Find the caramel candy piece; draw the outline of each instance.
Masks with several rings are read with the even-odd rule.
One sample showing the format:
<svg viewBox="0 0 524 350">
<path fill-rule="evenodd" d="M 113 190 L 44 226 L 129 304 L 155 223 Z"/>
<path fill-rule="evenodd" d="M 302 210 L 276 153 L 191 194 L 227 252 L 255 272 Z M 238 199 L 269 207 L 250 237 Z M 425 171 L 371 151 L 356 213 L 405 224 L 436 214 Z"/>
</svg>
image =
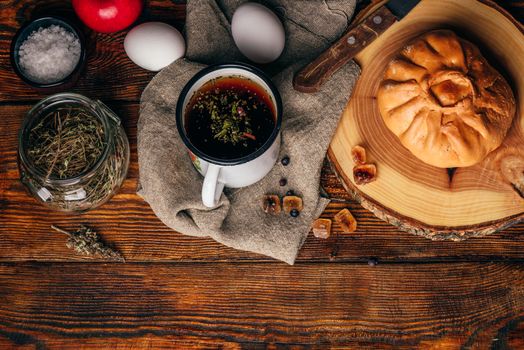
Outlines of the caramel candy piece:
<svg viewBox="0 0 524 350">
<path fill-rule="evenodd" d="M 354 232 L 357 228 L 357 222 L 356 220 L 348 209 L 344 209 L 340 211 L 334 216 L 334 220 L 342 227 L 343 232 L 348 233 Z"/>
<path fill-rule="evenodd" d="M 366 151 L 362 146 L 358 145 L 354 147 L 353 146 L 351 153 L 353 161 L 355 165 L 362 165 L 366 163 Z"/>
<path fill-rule="evenodd" d="M 277 195 L 265 195 L 263 198 L 263 209 L 265 213 L 276 215 L 280 214 L 281 210 L 281 206 L 280 197 Z"/>
<path fill-rule="evenodd" d="M 331 229 L 331 225 L 332 223 L 330 219 L 326 219 L 320 218 L 316 220 L 315 220 L 312 227 L 312 230 L 315 237 L 323 239 L 326 239 L 330 237 Z"/>
<path fill-rule="evenodd" d="M 377 173 L 376 166 L 373 164 L 364 164 L 360 165 L 356 165 L 353 169 L 353 174 L 354 180 L 357 185 L 361 185 L 366 184 L 372 182 L 376 180 L 376 171 Z"/>
<path fill-rule="evenodd" d="M 295 209 L 299 212 L 303 211 L 303 202 L 301 198 L 297 196 L 291 195 L 293 196 L 285 196 L 283 199 L 283 209 L 286 214 L 290 214 L 290 212 L 294 209 Z"/>
</svg>

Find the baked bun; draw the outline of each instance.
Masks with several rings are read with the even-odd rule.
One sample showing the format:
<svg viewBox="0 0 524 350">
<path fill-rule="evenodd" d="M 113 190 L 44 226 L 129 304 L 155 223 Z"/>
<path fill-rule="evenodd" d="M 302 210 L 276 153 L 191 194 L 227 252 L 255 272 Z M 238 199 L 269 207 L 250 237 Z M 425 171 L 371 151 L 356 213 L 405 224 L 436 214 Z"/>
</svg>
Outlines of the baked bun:
<svg viewBox="0 0 524 350">
<path fill-rule="evenodd" d="M 500 146 L 512 122 L 516 109 L 514 96 L 510 87 L 503 77 L 486 61 L 476 46 L 469 42 L 459 38 L 450 30 L 436 30 L 424 34 L 402 49 L 398 55 L 388 65 L 378 91 L 377 99 L 381 115 L 386 125 L 400 140 L 403 145 L 418 158 L 428 164 L 443 168 L 471 166 L 483 160 L 487 154 Z"/>
</svg>

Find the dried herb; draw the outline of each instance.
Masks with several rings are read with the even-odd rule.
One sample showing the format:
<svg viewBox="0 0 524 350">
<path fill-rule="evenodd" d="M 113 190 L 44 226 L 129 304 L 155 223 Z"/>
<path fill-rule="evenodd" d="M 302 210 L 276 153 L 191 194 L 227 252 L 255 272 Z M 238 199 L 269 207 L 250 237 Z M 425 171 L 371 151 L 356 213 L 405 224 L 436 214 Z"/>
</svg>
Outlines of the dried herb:
<svg viewBox="0 0 524 350">
<path fill-rule="evenodd" d="M 251 118 L 249 114 L 250 111 L 258 108 L 258 102 L 253 99 L 241 99 L 235 90 L 222 90 L 216 89 L 204 92 L 199 92 L 198 102 L 195 107 L 202 111 L 206 111 L 211 117 L 211 128 L 214 138 L 225 143 L 236 144 L 247 139 L 256 140 L 256 136 L 253 133 L 251 126 Z"/>
<path fill-rule="evenodd" d="M 26 154 L 34 169 L 44 175 L 41 183 L 36 183 L 37 179 L 28 179 L 34 182 L 34 188 L 45 187 L 52 195 L 49 204 L 59 209 L 66 210 L 85 210 L 98 206 L 107 200 L 119 186 L 126 174 L 128 162 L 128 154 L 127 141 L 124 134 L 115 130 L 113 142 L 107 143 L 104 126 L 98 117 L 87 113 L 77 108 L 64 108 L 50 113 L 41 119 L 29 130 Z M 62 180 L 75 178 L 80 176 L 85 176 L 85 180 L 80 183 L 76 182 L 69 185 L 53 182 L 53 180 Z M 105 154 L 107 147 L 111 147 L 108 151 L 108 156 L 100 166 L 96 165 Z M 87 175 L 92 169 L 94 174 Z"/>
<path fill-rule="evenodd" d="M 70 111 L 66 112 L 58 110 L 42 118 L 30 131 L 27 153 L 36 169 L 46 174 L 46 179 L 65 179 L 74 177 L 88 170 L 95 164 L 102 154 L 105 148 L 103 124 L 97 118 L 82 111 L 74 112 Z"/>
<path fill-rule="evenodd" d="M 81 225 L 79 230 L 72 233 L 59 228 L 55 226 L 51 226 L 52 229 L 65 234 L 69 237 L 66 244 L 68 248 L 73 249 L 77 252 L 84 255 L 97 255 L 110 260 L 125 262 L 125 260 L 121 253 L 109 247 L 103 242 L 98 234 L 90 228 Z"/>
</svg>

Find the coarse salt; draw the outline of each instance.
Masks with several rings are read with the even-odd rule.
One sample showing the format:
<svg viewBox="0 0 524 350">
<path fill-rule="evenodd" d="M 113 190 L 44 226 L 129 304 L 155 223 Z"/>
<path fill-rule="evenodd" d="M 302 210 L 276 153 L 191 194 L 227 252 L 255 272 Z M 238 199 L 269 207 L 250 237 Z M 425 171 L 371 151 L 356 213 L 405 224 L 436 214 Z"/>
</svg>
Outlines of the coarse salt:
<svg viewBox="0 0 524 350">
<path fill-rule="evenodd" d="M 41 27 L 36 31 L 32 32 L 22 44 L 19 49 L 19 63 L 24 74 L 32 81 L 45 84 L 57 82 L 63 79 L 73 72 L 80 59 L 81 47 L 78 37 L 63 27 L 58 25 L 52 25 L 45 28 Z"/>
</svg>

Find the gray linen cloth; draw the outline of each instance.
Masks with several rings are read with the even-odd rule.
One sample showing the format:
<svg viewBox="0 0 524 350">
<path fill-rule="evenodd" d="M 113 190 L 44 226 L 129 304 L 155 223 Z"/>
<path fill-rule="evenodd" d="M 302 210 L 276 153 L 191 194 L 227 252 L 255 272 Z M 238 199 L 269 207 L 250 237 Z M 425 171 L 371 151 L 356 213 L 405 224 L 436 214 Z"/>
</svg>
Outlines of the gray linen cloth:
<svg viewBox="0 0 524 350">
<path fill-rule="evenodd" d="M 156 75 L 142 93 L 138 129 L 139 192 L 163 223 L 181 233 L 197 236 L 208 236 L 230 247 L 260 253 L 293 264 L 314 220 L 321 214 L 329 201 L 320 195 L 320 172 L 325 154 L 342 112 L 360 71 L 354 62 L 347 64 L 326 83 L 320 92 L 312 94 L 299 93 L 291 87 L 294 72 L 318 55 L 344 32 L 354 11 L 355 0 L 308 1 L 277 0 L 261 2 L 280 16 L 286 30 L 286 48 L 278 60 L 261 68 L 270 74 L 282 97 L 283 112 L 281 157 L 290 156 L 289 166 L 283 166 L 279 161 L 264 179 L 253 185 L 240 189 L 225 189 L 217 208 L 206 208 L 201 201 L 202 178 L 194 168 L 176 128 L 175 110 L 180 91 L 190 78 L 207 64 L 236 60 L 250 62 L 238 52 L 230 33 L 230 20 L 235 9 L 245 1 L 235 0 L 190 0 L 187 5 L 186 33 L 187 43 L 186 58 L 178 60 Z M 262 211 L 262 198 L 266 193 L 283 195 L 290 189 L 303 198 L 304 209 L 296 219 L 287 215 L 271 216 Z M 278 186 L 280 178 L 286 178 L 288 183 L 285 187 Z"/>
</svg>

